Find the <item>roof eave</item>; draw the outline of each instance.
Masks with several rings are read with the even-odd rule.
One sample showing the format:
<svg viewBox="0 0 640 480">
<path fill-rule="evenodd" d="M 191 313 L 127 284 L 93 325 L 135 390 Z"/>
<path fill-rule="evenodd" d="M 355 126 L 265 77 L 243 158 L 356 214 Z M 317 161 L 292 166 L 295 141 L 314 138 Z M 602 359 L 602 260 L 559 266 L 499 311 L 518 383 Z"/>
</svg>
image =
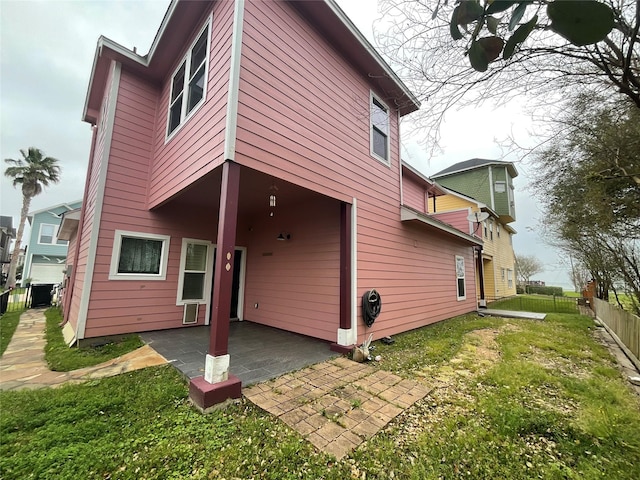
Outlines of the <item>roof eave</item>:
<svg viewBox="0 0 640 480">
<path fill-rule="evenodd" d="M 452 226 L 434 219 L 428 215 L 421 213 L 406 206 L 401 206 L 401 221 L 418 221 L 437 229 L 445 233 L 453 236 L 468 243 L 475 245 L 484 245 L 482 240 L 465 233 Z"/>
</svg>

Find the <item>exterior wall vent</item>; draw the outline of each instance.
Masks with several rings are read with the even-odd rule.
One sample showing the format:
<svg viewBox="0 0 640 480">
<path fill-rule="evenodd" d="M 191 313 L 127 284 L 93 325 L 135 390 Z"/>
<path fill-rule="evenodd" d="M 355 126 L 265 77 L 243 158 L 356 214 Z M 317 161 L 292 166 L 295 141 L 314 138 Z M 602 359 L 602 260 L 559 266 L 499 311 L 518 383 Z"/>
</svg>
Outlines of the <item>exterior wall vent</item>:
<svg viewBox="0 0 640 480">
<path fill-rule="evenodd" d="M 183 325 L 192 324 L 196 324 L 198 320 L 198 303 L 185 303 L 184 306 L 183 321 Z"/>
</svg>

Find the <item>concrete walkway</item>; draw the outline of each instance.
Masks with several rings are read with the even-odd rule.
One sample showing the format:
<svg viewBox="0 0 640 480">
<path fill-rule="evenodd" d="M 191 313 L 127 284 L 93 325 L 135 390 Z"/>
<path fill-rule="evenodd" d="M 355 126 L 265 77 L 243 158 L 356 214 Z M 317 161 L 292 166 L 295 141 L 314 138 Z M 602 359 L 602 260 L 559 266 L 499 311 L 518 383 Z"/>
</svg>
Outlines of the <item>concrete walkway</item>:
<svg viewBox="0 0 640 480">
<path fill-rule="evenodd" d="M 156 352 L 150 346 L 146 345 L 125 355 L 92 367 L 88 367 L 68 372 L 56 372 L 50 371 L 44 358 L 46 319 L 44 313 L 45 309 L 33 309 L 25 311 L 21 316 L 19 323 L 10 343 L 0 360 L 0 390 L 34 389 L 59 386 L 66 383 L 78 383 L 87 380 L 112 376 L 148 367 L 167 363 L 166 359 Z"/>
</svg>

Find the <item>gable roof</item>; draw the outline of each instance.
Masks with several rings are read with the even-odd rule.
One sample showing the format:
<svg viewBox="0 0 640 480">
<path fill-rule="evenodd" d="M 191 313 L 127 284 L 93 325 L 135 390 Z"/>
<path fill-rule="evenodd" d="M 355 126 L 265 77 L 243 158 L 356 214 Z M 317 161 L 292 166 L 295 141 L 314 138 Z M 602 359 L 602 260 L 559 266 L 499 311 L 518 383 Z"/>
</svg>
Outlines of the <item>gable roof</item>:
<svg viewBox="0 0 640 480">
<path fill-rule="evenodd" d="M 77 204 L 81 205 L 82 199 L 73 201 L 62 203 L 55 205 L 49 206 L 38 210 L 32 211 L 28 213 L 28 217 L 32 217 L 37 214 L 48 212 L 63 207 L 68 211 L 75 210 L 73 209 L 79 208 L 73 205 Z"/>
<path fill-rule="evenodd" d="M 172 0 L 158 30 L 148 53 L 143 56 L 103 36 L 98 39 L 82 119 L 92 124 L 96 123 L 109 70 L 111 59 L 120 62 L 129 69 L 158 84 L 165 76 L 184 46 L 184 42 L 176 41 L 176 32 L 190 32 L 206 11 L 216 0 L 200 1 Z M 288 0 L 290 4 L 324 35 L 326 39 L 358 69 L 391 100 L 393 100 L 401 115 L 407 114 L 419 109 L 420 103 L 417 99 L 333 0 L 310 1 L 306 0 Z M 245 0 L 234 0 L 241 3 Z"/>
<path fill-rule="evenodd" d="M 472 170 L 494 165 L 507 167 L 508 171 L 512 178 L 518 177 L 518 173 L 513 162 L 477 158 L 473 158 L 468 160 L 456 163 L 430 176 L 433 178 L 439 178 L 450 175 Z"/>
</svg>

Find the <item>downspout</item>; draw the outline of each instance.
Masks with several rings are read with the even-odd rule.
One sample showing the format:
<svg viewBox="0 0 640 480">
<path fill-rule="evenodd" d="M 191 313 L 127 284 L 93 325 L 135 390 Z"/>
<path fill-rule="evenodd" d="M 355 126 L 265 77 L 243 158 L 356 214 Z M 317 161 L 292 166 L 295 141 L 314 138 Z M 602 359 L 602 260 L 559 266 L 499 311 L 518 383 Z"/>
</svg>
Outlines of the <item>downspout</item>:
<svg viewBox="0 0 640 480">
<path fill-rule="evenodd" d="M 478 245 L 480 246 L 476 246 L 477 258 L 477 266 L 479 279 L 480 295 L 479 306 L 485 308 L 486 308 L 486 304 L 484 284 L 484 277 L 483 264 L 482 253 L 483 249 L 482 245 Z"/>
</svg>

